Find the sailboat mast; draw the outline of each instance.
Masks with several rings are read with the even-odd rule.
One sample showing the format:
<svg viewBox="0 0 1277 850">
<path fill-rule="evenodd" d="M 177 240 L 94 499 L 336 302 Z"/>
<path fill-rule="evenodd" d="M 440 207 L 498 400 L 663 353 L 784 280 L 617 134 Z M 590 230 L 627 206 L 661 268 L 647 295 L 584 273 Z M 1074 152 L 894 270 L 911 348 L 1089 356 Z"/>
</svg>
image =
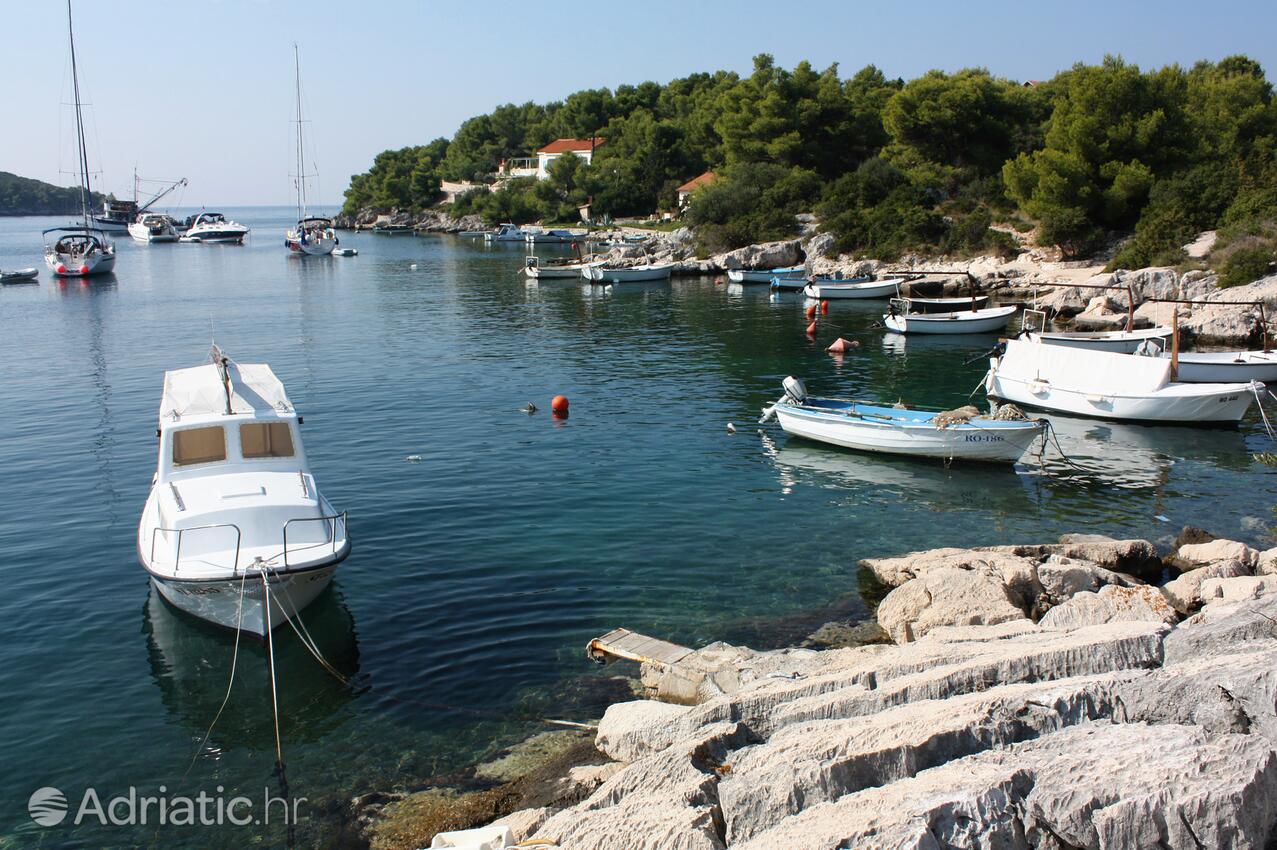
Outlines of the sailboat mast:
<svg viewBox="0 0 1277 850">
<path fill-rule="evenodd" d="M 294 42 L 295 60 L 296 104 L 297 115 L 296 126 L 298 210 L 298 221 L 305 219 L 307 206 L 305 192 L 304 155 L 303 148 L 302 107 L 300 83 L 299 48 Z"/>
<path fill-rule="evenodd" d="M 68 25 L 75 111 L 77 128 L 78 164 L 81 174 L 81 204 L 84 227 L 89 228 L 89 200 L 91 196 L 84 129 L 82 117 L 81 98 L 78 80 L 78 73 L 74 43 L 71 0 L 67 0 Z"/>
</svg>

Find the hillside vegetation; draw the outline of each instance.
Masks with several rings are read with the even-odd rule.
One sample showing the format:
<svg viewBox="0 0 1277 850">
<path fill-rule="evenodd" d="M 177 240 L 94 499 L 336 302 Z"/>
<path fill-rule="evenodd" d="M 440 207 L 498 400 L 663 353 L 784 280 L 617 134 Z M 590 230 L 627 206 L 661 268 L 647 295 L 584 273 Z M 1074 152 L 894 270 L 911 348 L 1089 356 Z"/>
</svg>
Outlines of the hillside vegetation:
<svg viewBox="0 0 1277 850">
<path fill-rule="evenodd" d="M 1058 246 L 1064 256 L 1084 256 L 1115 234 L 1133 234 L 1113 262 L 1126 267 L 1185 261 L 1181 246 L 1201 229 L 1220 228 L 1219 258 L 1238 274 L 1271 261 L 1277 236 L 1277 105 L 1262 67 L 1245 56 L 1146 71 L 1112 56 L 1099 65 L 1077 65 L 1045 81 L 1027 85 L 993 76 L 983 69 L 930 73 L 908 82 L 889 78 L 871 65 L 844 79 L 836 65 L 819 72 L 805 61 L 788 71 L 761 54 L 749 76 L 719 71 L 658 83 L 581 91 L 551 104 L 508 104 L 464 122 L 452 139 L 379 154 L 369 172 L 352 178 L 345 209 L 418 209 L 436 202 L 441 179 L 488 182 L 502 159 L 526 156 L 558 137 L 605 138 L 591 165 L 569 155 L 552 164 L 550 179 L 509 181 L 494 191 L 480 188 L 457 199 L 456 212 L 480 212 L 488 221 L 571 221 L 578 205 L 592 197 L 594 215 L 643 215 L 674 207 L 676 186 L 710 168 L 719 178 L 695 194 L 685 217 L 708 249 L 719 250 L 795 234 L 794 213 L 814 210 L 840 250 L 890 259 L 906 251 L 959 254 L 1014 251 L 1010 230 L 1033 232 L 1039 245 Z"/>
<path fill-rule="evenodd" d="M 76 187 L 59 187 L 34 179 L 21 177 L 8 172 L 0 172 L 0 215 L 11 216 L 36 215 L 78 215 L 81 211 L 80 189 Z M 105 196 L 95 192 L 92 197 L 92 209 L 100 209 Z"/>
</svg>

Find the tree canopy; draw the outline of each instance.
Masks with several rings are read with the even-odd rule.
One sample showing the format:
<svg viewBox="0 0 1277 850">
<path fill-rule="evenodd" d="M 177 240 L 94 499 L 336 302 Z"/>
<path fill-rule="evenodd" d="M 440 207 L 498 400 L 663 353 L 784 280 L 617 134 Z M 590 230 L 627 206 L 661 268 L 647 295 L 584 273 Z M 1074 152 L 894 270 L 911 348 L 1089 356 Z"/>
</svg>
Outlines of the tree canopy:
<svg viewBox="0 0 1277 850">
<path fill-rule="evenodd" d="M 0 172 L 0 215 L 16 216 L 33 215 L 78 215 L 81 211 L 81 196 L 79 187 L 60 187 L 37 180 L 18 176 L 8 172 Z M 90 201 L 91 209 L 100 210 L 105 195 L 94 192 Z"/>
<path fill-rule="evenodd" d="M 1135 234 L 1114 262 L 1133 264 L 1184 259 L 1178 247 L 1200 229 L 1219 227 L 1227 242 L 1263 247 L 1277 223 L 1277 106 L 1262 67 L 1244 56 L 1145 71 L 1114 56 L 1097 65 L 1079 64 L 1044 82 L 1029 84 L 999 78 L 980 68 L 930 72 L 909 82 L 889 78 L 872 65 L 844 78 L 835 64 L 820 71 L 805 61 L 788 70 L 760 54 L 750 74 L 700 73 L 670 81 L 581 91 L 550 104 L 507 104 L 465 121 L 451 140 L 379 154 L 369 172 L 352 178 L 345 208 L 419 208 L 436 202 L 440 180 L 469 180 L 491 185 L 458 199 L 457 210 L 481 213 L 489 220 L 568 220 L 587 199 L 596 215 L 644 215 L 673 206 L 676 186 L 710 168 L 718 179 L 695 193 L 686 215 L 708 248 L 719 249 L 795 233 L 795 212 L 815 211 L 840 248 L 888 258 L 906 251 L 964 252 L 1013 250 L 1008 231 L 1036 229 L 1037 241 L 1081 256 L 1113 234 Z M 605 139 L 589 164 L 572 156 L 559 159 L 547 180 L 505 180 L 492 184 L 501 160 L 528 156 L 556 137 Z"/>
</svg>

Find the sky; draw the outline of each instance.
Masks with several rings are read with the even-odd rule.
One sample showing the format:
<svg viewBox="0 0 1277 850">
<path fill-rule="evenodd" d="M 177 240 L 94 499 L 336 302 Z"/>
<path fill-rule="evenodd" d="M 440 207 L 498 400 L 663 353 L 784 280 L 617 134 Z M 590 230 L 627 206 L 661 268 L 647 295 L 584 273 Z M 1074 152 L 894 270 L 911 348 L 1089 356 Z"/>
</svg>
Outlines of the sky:
<svg viewBox="0 0 1277 850">
<path fill-rule="evenodd" d="M 666 0 L 567 4 L 385 0 L 362 2 L 235 0 L 74 0 L 77 52 L 85 110 L 93 187 L 131 198 L 134 167 L 143 178 L 191 181 L 179 198 L 185 206 L 292 204 L 295 166 L 293 50 L 299 44 L 306 119 L 307 169 L 320 175 L 310 186 L 328 208 L 339 204 L 350 175 L 367 170 L 377 152 L 451 136 L 462 121 L 503 103 L 559 100 L 576 90 L 652 80 L 663 83 L 696 71 L 731 70 L 748 74 L 754 54 L 771 53 L 784 68 L 806 59 L 820 70 L 836 62 L 845 77 L 872 63 L 890 77 L 913 78 L 934 68 L 950 71 L 975 66 L 1012 79 L 1045 79 L 1079 61 L 1091 63 L 1113 53 L 1146 68 L 1245 53 L 1277 78 L 1277 5 L 1271 2 L 1092 2 L 878 2 Z M 0 169 L 62 185 L 73 184 L 75 156 L 65 5 L 57 0 L 0 0 L 0 80 Z"/>
</svg>

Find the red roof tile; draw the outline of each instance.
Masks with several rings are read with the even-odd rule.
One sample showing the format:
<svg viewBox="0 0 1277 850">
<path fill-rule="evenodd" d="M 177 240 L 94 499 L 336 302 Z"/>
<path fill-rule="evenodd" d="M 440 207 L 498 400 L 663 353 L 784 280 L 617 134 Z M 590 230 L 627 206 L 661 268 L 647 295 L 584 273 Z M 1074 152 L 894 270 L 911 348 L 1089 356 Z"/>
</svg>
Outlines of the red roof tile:
<svg viewBox="0 0 1277 850">
<path fill-rule="evenodd" d="M 604 139 L 600 138 L 589 140 L 566 138 L 560 138 L 550 143 L 538 150 L 537 154 L 555 154 L 569 152 L 585 152 L 604 144 Z"/>
<path fill-rule="evenodd" d="M 713 171 L 707 171 L 678 187 L 677 192 L 690 192 L 700 187 L 712 183 L 716 176 Z"/>
</svg>

